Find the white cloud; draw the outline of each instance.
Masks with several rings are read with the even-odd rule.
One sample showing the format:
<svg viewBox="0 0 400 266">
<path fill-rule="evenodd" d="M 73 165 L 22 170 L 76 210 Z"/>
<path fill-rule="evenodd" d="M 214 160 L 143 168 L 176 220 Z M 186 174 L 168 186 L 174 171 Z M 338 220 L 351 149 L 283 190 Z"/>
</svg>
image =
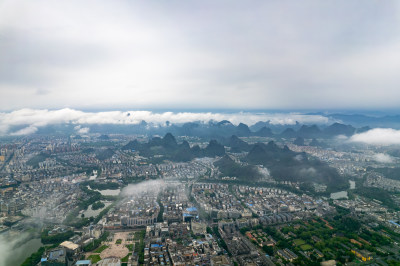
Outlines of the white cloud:
<svg viewBox="0 0 400 266">
<path fill-rule="evenodd" d="M 74 128 L 77 132 L 79 134 L 88 134 L 90 130 L 91 129 L 87 127 L 83 127 L 83 128 L 79 125 L 77 126 L 74 127 Z"/>
<path fill-rule="evenodd" d="M 156 179 L 158 180 L 150 180 L 146 181 L 136 184 L 130 184 L 121 191 L 121 195 L 124 197 L 131 196 L 140 196 L 146 193 L 150 193 L 154 195 L 157 195 L 162 188 L 166 186 L 164 181 L 160 179 Z"/>
<path fill-rule="evenodd" d="M 397 130 L 389 128 L 376 128 L 362 133 L 353 135 L 349 140 L 353 142 L 357 142 L 376 145 L 389 145 L 400 144 L 400 130 Z"/>
<path fill-rule="evenodd" d="M 30 126 L 26 127 L 11 134 L 12 135 L 16 136 L 27 135 L 34 134 L 38 129 L 37 127 L 33 126 Z"/>
<path fill-rule="evenodd" d="M 374 160 L 381 163 L 391 163 L 393 162 L 393 158 L 389 155 L 381 153 L 378 153 L 373 156 L 373 158 Z"/>
<path fill-rule="evenodd" d="M 64 124 L 76 124 L 75 130 L 81 130 L 81 134 L 88 133 L 89 128 L 81 128 L 80 125 L 103 124 L 139 124 L 142 120 L 157 125 L 163 125 L 168 121 L 175 124 L 197 121 L 203 122 L 228 120 L 235 124 L 244 123 L 252 125 L 259 121 L 270 121 L 271 124 L 280 125 L 294 125 L 296 122 L 308 124 L 326 124 L 334 122 L 328 118 L 320 115 L 307 115 L 296 113 L 277 113 L 273 114 L 267 113 L 251 113 L 247 112 L 229 113 L 193 112 L 166 112 L 160 113 L 148 111 L 120 111 L 98 112 L 85 112 L 67 108 L 58 110 L 34 109 L 23 109 L 7 113 L 0 113 L 0 133 L 7 134 L 12 126 L 25 126 L 27 127 L 14 133 L 16 135 L 30 134 L 35 132 L 39 128 L 47 125 Z"/>
<path fill-rule="evenodd" d="M 298 161 L 302 161 L 304 158 L 302 154 L 299 154 L 295 156 L 294 159 Z"/>
<path fill-rule="evenodd" d="M 88 134 L 90 129 L 87 127 L 85 127 L 78 130 L 79 135 L 80 134 Z"/>
</svg>

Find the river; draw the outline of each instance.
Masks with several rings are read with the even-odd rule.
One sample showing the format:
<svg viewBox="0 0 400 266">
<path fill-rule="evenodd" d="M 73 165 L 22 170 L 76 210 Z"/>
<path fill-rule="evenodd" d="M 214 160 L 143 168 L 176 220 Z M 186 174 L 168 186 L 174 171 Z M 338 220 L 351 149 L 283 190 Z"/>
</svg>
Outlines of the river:
<svg viewBox="0 0 400 266">
<path fill-rule="evenodd" d="M 43 245 L 41 242 L 40 238 L 35 238 L 26 242 L 19 246 L 15 249 L 14 250 L 18 255 L 18 250 L 20 250 L 21 254 L 25 254 L 23 255 L 9 258 L 9 263 L 6 265 L 21 265 L 25 260 L 27 258 L 33 253 L 37 251 Z"/>
</svg>

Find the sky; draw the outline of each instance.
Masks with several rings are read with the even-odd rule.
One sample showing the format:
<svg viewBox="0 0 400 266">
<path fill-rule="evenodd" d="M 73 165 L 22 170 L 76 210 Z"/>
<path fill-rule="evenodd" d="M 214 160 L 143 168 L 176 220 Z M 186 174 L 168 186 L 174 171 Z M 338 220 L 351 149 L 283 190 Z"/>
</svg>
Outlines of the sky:
<svg viewBox="0 0 400 266">
<path fill-rule="evenodd" d="M 368 109 L 399 108 L 400 85 L 400 1 L 386 1 L 343 0 L 335 1 L 176 1 L 104 1 L 0 0 L 0 111 L 11 111 L 25 108 L 42 109 L 74 108 L 80 110 L 96 110 L 203 109 L 229 109 L 240 110 L 263 109 Z"/>
</svg>

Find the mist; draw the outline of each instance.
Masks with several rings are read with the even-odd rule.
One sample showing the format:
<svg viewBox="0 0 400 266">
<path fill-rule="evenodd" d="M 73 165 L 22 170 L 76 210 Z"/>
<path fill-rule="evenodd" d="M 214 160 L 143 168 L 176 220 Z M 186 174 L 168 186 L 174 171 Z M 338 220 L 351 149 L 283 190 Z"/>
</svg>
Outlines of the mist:
<svg viewBox="0 0 400 266">
<path fill-rule="evenodd" d="M 32 253 L 37 251 L 38 247 L 36 248 L 32 246 L 20 247 L 22 246 L 32 239 L 32 235 L 28 233 L 23 233 L 21 234 L 17 233 L 13 234 L 10 232 L 0 234 L 0 266 L 17 265 L 21 264 L 21 258 L 29 256 Z"/>
<path fill-rule="evenodd" d="M 102 125 L 106 124 L 121 125 L 136 125 L 144 121 L 155 126 L 166 125 L 167 123 L 180 124 L 190 122 L 198 122 L 207 123 L 211 121 L 218 121 L 227 120 L 236 125 L 240 123 L 245 123 L 250 126 L 260 121 L 268 121 L 273 125 L 295 125 L 297 122 L 303 124 L 314 124 L 325 125 L 334 122 L 332 119 L 321 115 L 312 115 L 297 113 L 253 113 L 247 112 L 225 113 L 199 112 L 164 112 L 160 113 L 148 111 L 119 111 L 97 112 L 85 112 L 68 108 L 58 110 L 36 109 L 23 109 L 6 113 L 0 113 L 0 134 L 21 135 L 27 135 L 35 133 L 41 127 L 50 125 L 71 124 L 75 125 L 75 130 L 80 134 L 85 134 L 89 133 L 89 128 L 81 125 Z M 11 127 L 23 127 L 14 132 Z"/>
<path fill-rule="evenodd" d="M 161 189 L 165 187 L 166 185 L 164 181 L 160 179 L 156 179 L 158 180 L 150 180 L 142 182 L 138 184 L 130 184 L 121 191 L 120 195 L 123 197 L 129 197 L 133 196 L 137 197 L 142 195 L 150 193 L 154 196 L 155 196 L 159 193 Z"/>
<path fill-rule="evenodd" d="M 373 156 L 373 158 L 376 162 L 385 163 L 391 163 L 393 162 L 393 158 L 389 155 L 382 153 L 378 153 Z"/>
</svg>

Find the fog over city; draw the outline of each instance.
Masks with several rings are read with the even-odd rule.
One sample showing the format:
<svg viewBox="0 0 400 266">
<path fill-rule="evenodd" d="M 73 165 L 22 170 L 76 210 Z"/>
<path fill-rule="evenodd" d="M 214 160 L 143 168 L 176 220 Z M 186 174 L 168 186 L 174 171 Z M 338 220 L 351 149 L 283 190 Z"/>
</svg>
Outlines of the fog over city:
<svg viewBox="0 0 400 266">
<path fill-rule="evenodd" d="M 148 180 L 150 181 L 145 181 L 138 184 L 131 184 L 126 187 L 121 191 L 121 195 L 122 197 L 141 196 L 142 194 L 150 192 L 151 194 L 152 192 L 155 197 L 159 193 L 160 189 L 166 186 L 165 182 L 162 180 Z"/>
</svg>

